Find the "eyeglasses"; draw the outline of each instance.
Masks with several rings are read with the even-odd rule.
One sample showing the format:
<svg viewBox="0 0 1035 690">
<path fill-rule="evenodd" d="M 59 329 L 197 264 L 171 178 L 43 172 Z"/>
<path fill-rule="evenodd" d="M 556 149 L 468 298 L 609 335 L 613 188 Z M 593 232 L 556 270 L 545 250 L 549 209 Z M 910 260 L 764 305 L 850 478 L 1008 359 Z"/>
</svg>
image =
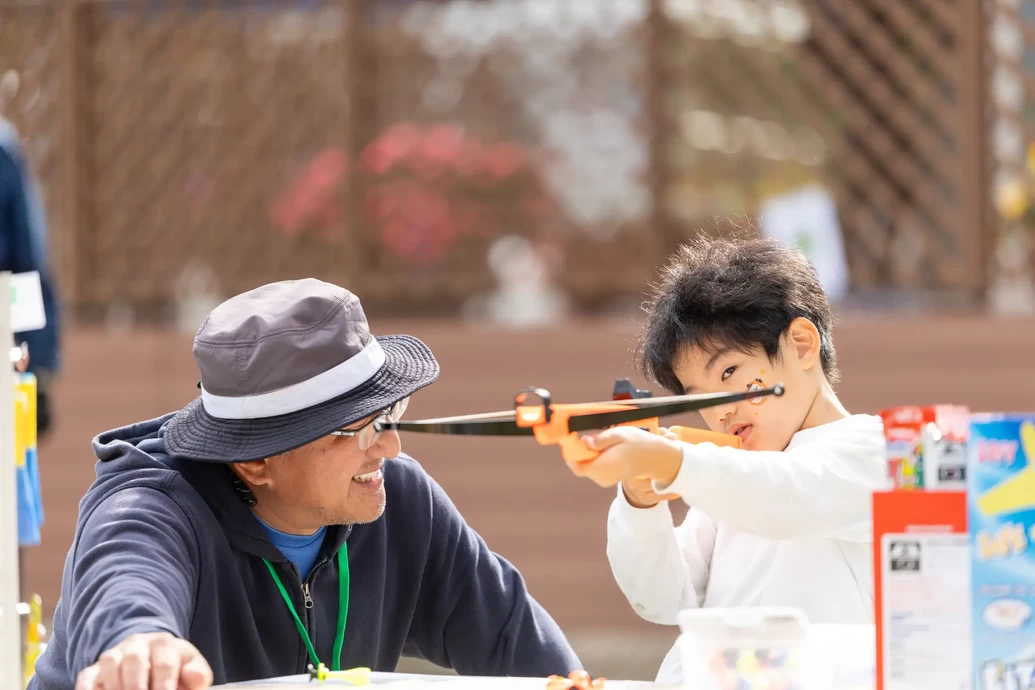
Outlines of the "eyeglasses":
<svg viewBox="0 0 1035 690">
<path fill-rule="evenodd" d="M 407 408 L 409 398 L 407 397 L 397 402 L 378 416 L 368 422 L 358 429 L 331 431 L 330 436 L 347 437 L 357 437 L 359 448 L 364 451 L 370 448 L 379 439 L 381 432 L 376 427 L 376 422 L 390 421 L 394 422 L 399 420 Z"/>
</svg>

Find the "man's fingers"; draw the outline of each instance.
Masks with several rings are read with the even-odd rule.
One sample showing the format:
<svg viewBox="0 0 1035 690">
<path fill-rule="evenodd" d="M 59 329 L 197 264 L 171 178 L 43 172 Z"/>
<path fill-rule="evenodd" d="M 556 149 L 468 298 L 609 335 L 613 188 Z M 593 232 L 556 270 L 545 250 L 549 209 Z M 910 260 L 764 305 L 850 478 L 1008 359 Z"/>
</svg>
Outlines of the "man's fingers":
<svg viewBox="0 0 1035 690">
<path fill-rule="evenodd" d="M 184 657 L 186 661 L 180 671 L 180 687 L 186 690 L 203 690 L 211 686 L 213 682 L 213 673 L 210 666 L 201 654 L 193 650 Z"/>
<path fill-rule="evenodd" d="M 176 640 L 170 636 L 153 639 L 151 643 L 151 683 L 150 690 L 177 690 L 179 675 L 182 664 L 182 651 Z"/>
<path fill-rule="evenodd" d="M 164 632 L 133 635 L 99 656 L 95 664 L 83 670 L 77 677 L 75 690 L 204 690 L 213 684 L 213 672 L 207 661 L 191 643 Z"/>
<path fill-rule="evenodd" d="M 120 647 L 122 654 L 120 668 L 121 690 L 149 690 L 150 660 L 150 650 L 145 638 L 133 636 L 127 639 Z"/>
<path fill-rule="evenodd" d="M 97 677 L 94 682 L 98 690 L 122 690 L 121 675 L 120 670 L 123 657 L 122 651 L 119 647 L 115 647 L 101 654 L 96 664 L 99 670 Z"/>
<path fill-rule="evenodd" d="M 75 690 L 102 690 L 102 687 L 98 685 L 97 680 L 99 676 L 100 668 L 97 664 L 95 664 L 86 668 L 79 673 L 76 681 Z"/>
</svg>

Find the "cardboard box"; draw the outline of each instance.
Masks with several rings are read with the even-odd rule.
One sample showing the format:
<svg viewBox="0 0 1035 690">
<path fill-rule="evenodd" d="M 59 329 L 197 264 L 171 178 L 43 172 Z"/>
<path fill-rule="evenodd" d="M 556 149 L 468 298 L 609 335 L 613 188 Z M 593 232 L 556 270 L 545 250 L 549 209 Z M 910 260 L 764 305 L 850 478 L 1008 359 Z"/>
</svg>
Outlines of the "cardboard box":
<svg viewBox="0 0 1035 690">
<path fill-rule="evenodd" d="M 907 405 L 881 410 L 887 453 L 888 474 L 896 488 L 903 490 L 934 490 L 965 491 L 966 450 L 970 413 L 967 406 L 945 404 L 925 406 Z"/>
<path fill-rule="evenodd" d="M 973 690 L 1030 690 L 1035 687 L 1035 624 L 1031 619 L 1035 606 L 1035 551 L 1030 547 L 1035 538 L 1035 415 L 982 415 L 972 415 L 967 469 L 968 521 L 970 531 L 972 562 Z"/>
</svg>

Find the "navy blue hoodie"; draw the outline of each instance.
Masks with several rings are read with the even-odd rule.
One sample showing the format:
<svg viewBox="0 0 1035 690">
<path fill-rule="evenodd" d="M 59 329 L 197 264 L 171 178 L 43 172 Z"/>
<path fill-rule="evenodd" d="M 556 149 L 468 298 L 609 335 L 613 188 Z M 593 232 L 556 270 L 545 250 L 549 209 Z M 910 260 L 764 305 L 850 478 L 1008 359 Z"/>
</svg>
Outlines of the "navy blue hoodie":
<svg viewBox="0 0 1035 690">
<path fill-rule="evenodd" d="M 528 592 L 518 570 L 491 550 L 463 518 L 439 485 L 412 458 L 402 455 L 383 464 L 387 503 L 383 517 L 371 523 L 328 528 L 321 554 L 310 576 L 311 609 L 305 610 L 298 570 L 274 546 L 249 507 L 234 490 L 227 466 L 174 459 L 165 453 L 160 429 L 167 416 L 99 434 L 93 443 L 98 459 L 97 478 L 82 500 L 74 541 L 67 557 L 49 645 L 39 659 L 28 690 L 73 690 L 77 674 L 96 661 L 98 655 L 133 633 L 165 631 L 192 642 L 212 665 L 215 684 L 303 673 L 310 662 L 302 639 L 261 557 L 271 560 L 306 624 L 320 661 L 330 666 L 338 605 L 337 549 L 347 540 L 351 576 L 350 599 L 341 668 L 366 666 L 382 671 L 394 670 L 401 655 L 422 658 L 465 675 L 564 676 L 581 665 L 556 623 Z"/>
</svg>

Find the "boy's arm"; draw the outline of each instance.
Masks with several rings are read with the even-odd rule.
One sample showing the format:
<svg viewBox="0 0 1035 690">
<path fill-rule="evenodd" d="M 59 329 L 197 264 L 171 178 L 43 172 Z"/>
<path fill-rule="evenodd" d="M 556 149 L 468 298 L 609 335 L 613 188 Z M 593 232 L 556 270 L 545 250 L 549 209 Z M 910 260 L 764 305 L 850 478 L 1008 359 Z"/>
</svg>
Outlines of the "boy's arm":
<svg viewBox="0 0 1035 690">
<path fill-rule="evenodd" d="M 811 443 L 783 451 L 752 451 L 716 446 L 710 443 L 692 444 L 681 443 L 681 462 L 673 480 L 667 486 L 656 480 L 656 489 L 680 494 L 687 503 L 734 527 L 773 539 L 825 537 L 864 542 L 872 539 L 871 495 L 873 491 L 888 487 L 882 434 L 854 434 L 824 443 Z"/>
<path fill-rule="evenodd" d="M 646 620 L 660 624 L 677 625 L 676 614 L 682 609 L 699 607 L 703 604 L 715 534 L 715 524 L 697 509 L 692 508 L 681 525 L 674 528 L 671 512 L 667 500 L 649 508 L 638 508 L 630 505 L 620 484 L 618 493 L 609 510 L 607 534 L 607 556 L 617 584 L 638 615 Z"/>
</svg>

